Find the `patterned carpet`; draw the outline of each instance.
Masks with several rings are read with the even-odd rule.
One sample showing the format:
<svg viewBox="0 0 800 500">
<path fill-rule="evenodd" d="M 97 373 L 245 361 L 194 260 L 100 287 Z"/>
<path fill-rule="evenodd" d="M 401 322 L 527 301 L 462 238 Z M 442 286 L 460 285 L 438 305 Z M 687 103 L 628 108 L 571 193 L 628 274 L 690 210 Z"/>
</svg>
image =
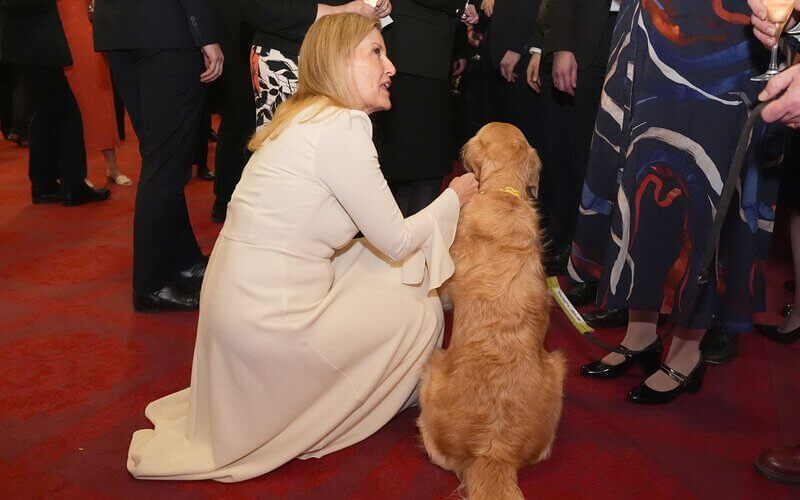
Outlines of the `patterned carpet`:
<svg viewBox="0 0 800 500">
<path fill-rule="evenodd" d="M 0 151 L 0 498 L 277 498 L 300 499 L 344 498 L 397 499 L 458 498 L 456 477 L 430 464 L 418 445 L 414 422 L 418 409 L 405 411 L 367 441 L 319 460 L 294 461 L 265 476 L 237 484 L 136 481 L 124 468 L 130 433 L 149 424 L 142 413 L 147 402 L 186 386 L 189 380 L 197 313 L 134 314 L 130 303 L 132 210 L 135 188 L 114 186 L 110 202 L 73 208 L 31 205 L 24 149 L 3 141 Z M 800 489 L 769 482 L 753 472 L 752 460 L 765 446 L 800 443 L 800 346 L 779 346 L 753 334 L 742 335 L 739 358 L 732 364 L 708 369 L 704 390 L 663 407 L 638 407 L 625 402 L 625 393 L 642 379 L 638 371 L 614 381 L 589 381 L 577 375 L 578 366 L 601 355 L 595 347 L 580 338 L 555 309 L 548 344 L 566 351 L 571 367 L 566 390 L 565 412 L 551 460 L 520 471 L 520 485 L 529 498 L 645 498 L 799 498 Z M 221 226 L 210 223 L 211 184 L 194 179 L 186 189 L 195 230 L 204 251 L 209 251 Z M 791 270 L 785 261 L 769 264 L 770 311 L 763 319 L 777 321 L 777 309 L 791 297 L 780 285 Z M 139 169 L 135 139 L 126 141 L 119 152 L 121 167 L 133 178 Z M 99 186 L 105 183 L 100 155 L 90 155 L 90 179 Z M 600 332 L 609 342 L 621 338 L 621 330 Z"/>
</svg>

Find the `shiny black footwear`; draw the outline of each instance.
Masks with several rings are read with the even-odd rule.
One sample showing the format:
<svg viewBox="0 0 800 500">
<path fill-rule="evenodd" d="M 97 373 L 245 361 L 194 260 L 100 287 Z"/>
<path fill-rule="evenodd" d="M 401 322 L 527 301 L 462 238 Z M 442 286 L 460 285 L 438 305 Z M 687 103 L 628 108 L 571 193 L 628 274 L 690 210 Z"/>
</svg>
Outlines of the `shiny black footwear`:
<svg viewBox="0 0 800 500">
<path fill-rule="evenodd" d="M 134 309 L 138 312 L 147 313 L 151 313 L 173 311 L 190 311 L 199 309 L 199 289 L 194 291 L 185 291 L 174 285 L 167 285 L 157 291 L 148 293 L 133 293 L 133 303 Z"/>
<path fill-rule="evenodd" d="M 729 362 L 735 359 L 738 355 L 738 348 L 739 334 L 732 333 L 722 326 L 716 326 L 707 331 L 700 345 L 701 352 L 706 363 L 717 365 L 721 365 Z"/>
<path fill-rule="evenodd" d="M 585 283 L 578 283 L 573 286 L 567 291 L 565 293 L 566 296 L 574 306 L 579 307 L 587 305 L 595 301 L 597 290 L 597 283 L 583 282 Z"/>
<path fill-rule="evenodd" d="M 208 257 L 203 256 L 198 262 L 189 268 L 181 271 L 178 274 L 177 284 L 181 289 L 189 291 L 200 290 L 208 262 Z"/>
<path fill-rule="evenodd" d="M 76 206 L 88 203 L 100 202 L 106 200 L 110 197 L 111 193 L 107 188 L 95 188 L 84 184 L 84 185 L 75 192 L 65 194 L 63 197 L 62 204 L 69 207 Z"/>
<path fill-rule="evenodd" d="M 32 190 L 32 203 L 37 205 L 42 204 L 49 204 L 60 203 L 64 200 L 61 193 L 58 189 L 54 191 L 36 191 Z"/>
<path fill-rule="evenodd" d="M 629 368 L 635 365 L 641 365 L 646 375 L 648 376 L 657 370 L 661 362 L 661 358 L 663 351 L 663 345 L 661 339 L 657 338 L 654 342 L 645 348 L 639 351 L 633 351 L 621 345 L 617 346 L 625 357 L 624 361 L 616 365 L 609 365 L 599 360 L 593 362 L 582 366 L 580 370 L 581 375 L 588 378 L 607 379 L 615 378 L 627 372 Z"/>
<path fill-rule="evenodd" d="M 215 223 L 224 223 L 226 219 L 227 211 L 227 202 L 223 202 L 216 198 L 212 206 L 211 215 L 211 221 Z"/>
<path fill-rule="evenodd" d="M 756 324 L 755 328 L 757 332 L 773 341 L 786 345 L 792 344 L 799 340 L 800 340 L 800 327 L 797 328 L 789 332 L 781 333 L 777 331 L 777 326 L 771 325 Z"/>
<path fill-rule="evenodd" d="M 663 404 L 671 401 L 684 392 L 689 393 L 695 393 L 701 391 L 704 376 L 707 366 L 702 356 L 696 366 L 688 376 L 680 373 L 665 364 L 661 364 L 658 368 L 678 383 L 677 387 L 669 391 L 657 391 L 651 388 L 644 382 L 629 392 L 627 397 L 628 401 L 638 404 Z"/>
<path fill-rule="evenodd" d="M 784 305 L 781 309 L 780 313 L 781 317 L 787 318 L 788 317 L 792 315 L 793 307 L 793 303 L 789 303 Z"/>
<path fill-rule="evenodd" d="M 208 181 L 212 181 L 216 178 L 214 172 L 210 170 L 207 166 L 203 166 L 197 165 L 197 178 Z"/>
<path fill-rule="evenodd" d="M 589 325 L 596 328 L 617 328 L 626 326 L 628 322 L 628 311 L 625 307 L 621 309 L 603 309 L 582 314 L 582 316 Z"/>
</svg>

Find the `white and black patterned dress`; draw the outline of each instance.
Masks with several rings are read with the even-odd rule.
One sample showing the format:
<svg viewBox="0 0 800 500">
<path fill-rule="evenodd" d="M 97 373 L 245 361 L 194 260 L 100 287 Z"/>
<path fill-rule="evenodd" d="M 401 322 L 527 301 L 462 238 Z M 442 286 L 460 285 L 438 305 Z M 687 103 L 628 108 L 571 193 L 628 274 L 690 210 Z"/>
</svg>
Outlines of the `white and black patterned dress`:
<svg viewBox="0 0 800 500">
<path fill-rule="evenodd" d="M 270 123 L 278 105 L 288 99 L 297 91 L 298 81 L 298 73 L 297 62 L 290 57 L 275 49 L 254 45 L 251 52 L 251 73 L 254 87 L 256 110 L 256 127 L 259 128 Z"/>
</svg>

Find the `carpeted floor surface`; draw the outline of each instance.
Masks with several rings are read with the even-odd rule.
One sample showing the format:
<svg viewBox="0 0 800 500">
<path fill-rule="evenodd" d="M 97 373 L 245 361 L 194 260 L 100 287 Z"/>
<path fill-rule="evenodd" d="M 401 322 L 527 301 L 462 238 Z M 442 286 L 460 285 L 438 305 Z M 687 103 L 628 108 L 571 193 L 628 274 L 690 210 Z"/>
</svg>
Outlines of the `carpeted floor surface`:
<svg viewBox="0 0 800 500">
<path fill-rule="evenodd" d="M 357 445 L 319 460 L 294 461 L 265 476 L 241 483 L 136 481 L 125 470 L 126 451 L 132 431 L 149 425 L 142 412 L 149 401 L 185 387 L 189 380 L 197 313 L 134 314 L 130 302 L 132 213 L 135 187 L 112 187 L 113 197 L 108 202 L 71 208 L 30 204 L 26 150 L 3 141 L 0 145 L 0 498 L 251 498 L 328 499 L 349 498 L 394 499 L 458 498 L 456 477 L 430 464 L 418 445 L 414 422 L 418 409 L 403 412 L 372 437 Z M 708 369 L 704 390 L 662 407 L 638 407 L 625 402 L 625 393 L 642 379 L 638 371 L 614 381 L 589 381 L 577 375 L 578 366 L 603 354 L 579 336 L 556 309 L 547 344 L 566 351 L 571 367 L 566 389 L 565 411 L 552 458 L 544 463 L 521 471 L 518 479 L 528 498 L 558 499 L 569 498 L 725 498 L 800 499 L 800 488 L 768 482 L 753 471 L 753 458 L 766 446 L 800 443 L 800 345 L 782 347 L 753 334 L 742 335 L 739 358 L 731 364 Z M 195 179 L 188 185 L 187 194 L 195 230 L 204 251 L 209 252 L 220 227 L 209 222 L 212 184 Z M 769 312 L 760 319 L 776 322 L 778 306 L 791 298 L 780 285 L 791 270 L 787 262 L 769 265 Z M 135 140 L 129 140 L 119 149 L 120 165 L 134 179 L 139 163 Z M 100 154 L 90 155 L 90 179 L 99 186 L 105 183 Z M 621 338 L 621 329 L 600 332 L 609 342 Z"/>
</svg>

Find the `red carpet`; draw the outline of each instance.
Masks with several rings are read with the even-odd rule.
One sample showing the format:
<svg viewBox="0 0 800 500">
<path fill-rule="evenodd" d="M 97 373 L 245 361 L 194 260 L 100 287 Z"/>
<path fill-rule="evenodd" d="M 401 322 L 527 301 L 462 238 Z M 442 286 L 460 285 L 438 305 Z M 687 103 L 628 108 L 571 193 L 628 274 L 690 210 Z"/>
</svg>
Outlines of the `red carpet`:
<svg viewBox="0 0 800 500">
<path fill-rule="evenodd" d="M 367 441 L 322 459 L 292 462 L 265 476 L 238 484 L 136 481 L 125 470 L 126 451 L 132 431 L 149 424 L 142 413 L 147 402 L 188 385 L 197 314 L 135 315 L 130 304 L 132 211 L 135 188 L 114 187 L 110 202 L 72 208 L 31 205 L 26 151 L 3 141 L 0 152 L 0 498 L 195 498 L 199 497 L 320 499 L 337 498 L 403 499 L 457 498 L 455 476 L 430 464 L 418 446 L 414 420 L 418 410 L 405 411 Z M 704 390 L 663 407 L 638 407 L 625 402 L 625 393 L 641 380 L 638 373 L 613 381 L 589 381 L 577 375 L 578 366 L 602 354 L 576 334 L 556 310 L 548 344 L 566 351 L 571 365 L 563 420 L 551 460 L 520 472 L 520 483 L 528 498 L 725 498 L 799 498 L 800 488 L 771 483 L 753 471 L 752 460 L 766 446 L 800 443 L 800 345 L 781 347 L 751 333 L 742 337 L 739 357 L 733 364 L 709 369 Z M 204 251 L 209 251 L 221 226 L 210 224 L 211 184 L 194 179 L 186 189 L 196 233 Z M 780 285 L 789 273 L 788 263 L 770 265 L 770 313 L 766 319 L 777 321 L 777 308 L 791 298 Z M 139 168 L 136 143 L 129 139 L 120 150 L 120 165 L 134 179 Z M 102 158 L 91 155 L 90 177 L 95 184 L 104 184 Z M 611 341 L 621 338 L 619 330 L 602 333 Z"/>
</svg>

